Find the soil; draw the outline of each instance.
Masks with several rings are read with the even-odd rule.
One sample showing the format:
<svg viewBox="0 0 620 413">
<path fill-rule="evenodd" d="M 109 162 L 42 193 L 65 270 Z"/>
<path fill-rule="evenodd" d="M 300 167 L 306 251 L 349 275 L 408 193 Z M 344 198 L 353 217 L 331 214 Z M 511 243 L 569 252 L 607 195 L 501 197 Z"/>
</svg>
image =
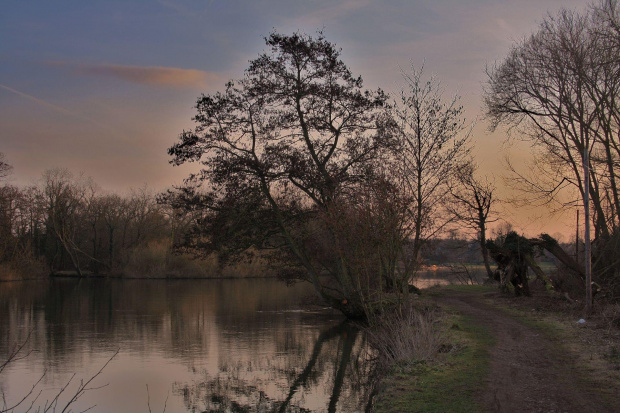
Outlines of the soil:
<svg viewBox="0 0 620 413">
<path fill-rule="evenodd" d="M 507 312 L 501 310 L 478 294 L 460 293 L 452 293 L 438 298 L 440 305 L 445 305 L 472 319 L 492 334 L 496 342 L 490 351 L 490 374 L 479 397 L 482 404 L 491 412 L 558 413 L 589 413 L 620 412 L 620 390 L 617 383 L 604 382 L 594 377 L 588 369 L 579 362 L 575 354 L 537 327 L 528 326 Z"/>
</svg>

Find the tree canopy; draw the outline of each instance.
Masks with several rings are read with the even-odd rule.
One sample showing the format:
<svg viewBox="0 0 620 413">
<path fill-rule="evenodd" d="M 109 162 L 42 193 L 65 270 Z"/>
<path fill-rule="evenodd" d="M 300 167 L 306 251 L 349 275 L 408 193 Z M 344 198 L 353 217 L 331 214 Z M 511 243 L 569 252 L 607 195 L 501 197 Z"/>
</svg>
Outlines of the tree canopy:
<svg viewBox="0 0 620 413">
<path fill-rule="evenodd" d="M 231 252 L 252 246 L 277 250 L 280 258 L 289 259 L 289 268 L 301 266 L 303 277 L 311 280 L 321 297 L 341 307 L 343 302 L 350 307 L 356 306 L 354 289 L 355 277 L 348 273 L 342 254 L 338 257 L 336 234 L 327 226 L 321 224 L 321 218 L 332 211 L 340 200 L 349 196 L 373 175 L 374 165 L 382 159 L 384 150 L 390 145 L 390 136 L 386 133 L 384 107 L 387 97 L 381 90 L 371 91 L 363 89 L 361 78 L 354 76 L 340 58 L 340 51 L 320 33 L 315 37 L 297 33 L 289 36 L 273 32 L 265 39 L 269 50 L 252 61 L 241 80 L 228 82 L 223 92 L 201 96 L 197 103 L 196 128 L 181 134 L 180 139 L 169 151 L 174 163 L 199 162 L 202 166 L 200 173 L 189 177 L 184 186 L 168 197 L 191 208 L 199 208 L 206 213 L 197 234 L 209 234 L 208 240 L 200 235 L 189 242 L 201 242 L 201 246 Z M 325 285 L 319 276 L 325 272 L 331 275 L 329 287 Z M 361 308 L 353 308 L 350 312 L 359 312 Z"/>
</svg>

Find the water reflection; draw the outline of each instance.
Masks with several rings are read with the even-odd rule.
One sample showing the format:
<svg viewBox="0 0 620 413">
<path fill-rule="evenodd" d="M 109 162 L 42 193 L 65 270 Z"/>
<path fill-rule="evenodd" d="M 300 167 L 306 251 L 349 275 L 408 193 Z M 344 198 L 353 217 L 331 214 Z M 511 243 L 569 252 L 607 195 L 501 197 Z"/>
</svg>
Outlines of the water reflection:
<svg viewBox="0 0 620 413">
<path fill-rule="evenodd" d="M 457 266 L 456 268 L 452 269 L 444 267 L 438 267 L 426 269 L 418 271 L 413 281 L 413 284 L 420 289 L 424 289 L 436 286 L 441 286 L 453 284 L 468 284 L 466 283 L 482 284 L 486 279 L 486 273 L 483 266 L 468 268 L 467 274 L 465 274 L 461 266 Z"/>
<path fill-rule="evenodd" d="M 366 360 L 367 354 L 365 343 L 359 338 L 359 330 L 346 322 L 324 329 L 313 342 L 312 350 L 304 365 L 279 365 L 276 359 L 269 369 L 275 375 L 268 378 L 267 382 L 260 380 L 261 385 L 257 385 L 254 367 L 241 364 L 222 369 L 215 377 L 204 372 L 204 379 L 196 383 L 175 383 L 174 388 L 175 393 L 182 395 L 188 411 L 227 412 L 298 412 L 321 411 L 333 412 L 342 411 L 362 411 L 368 409 L 363 406 L 369 399 L 369 368 L 371 364 Z M 281 389 L 272 393 L 281 396 L 277 399 L 264 390 L 271 384 Z M 317 396 L 317 388 L 329 393 L 329 400 Z M 275 381 L 276 377 L 280 377 L 280 381 Z"/>
<path fill-rule="evenodd" d="M 10 343 L 20 342 L 31 332 L 29 346 L 34 352 L 27 358 L 16 363 L 0 377 L 0 389 L 13 400 L 43 372 L 47 371 L 43 384 L 49 392 L 62 385 L 73 372 L 83 377 L 96 370 L 111 353 L 120 348 L 120 353 L 102 374 L 102 382 L 108 387 L 88 393 L 75 410 L 80 410 L 96 404 L 94 411 L 130 412 L 147 410 L 146 383 L 150 390 L 150 404 L 154 411 L 161 411 L 168 394 L 167 411 L 322 412 L 363 411 L 369 395 L 367 349 L 363 334 L 329 310 L 310 310 L 303 304 L 312 293 L 305 285 L 286 286 L 274 280 L 147 281 L 139 280 L 56 280 L 48 284 L 20 283 L 0 284 L 0 328 L 4 335 L 0 343 L 0 356 L 6 355 Z"/>
</svg>

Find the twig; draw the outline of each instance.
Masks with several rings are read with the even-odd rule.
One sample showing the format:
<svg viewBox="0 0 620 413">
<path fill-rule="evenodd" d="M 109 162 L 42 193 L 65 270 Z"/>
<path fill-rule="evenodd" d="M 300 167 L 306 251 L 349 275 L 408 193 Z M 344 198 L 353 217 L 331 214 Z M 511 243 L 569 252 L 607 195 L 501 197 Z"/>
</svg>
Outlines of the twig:
<svg viewBox="0 0 620 413">
<path fill-rule="evenodd" d="M 33 384 L 31 388 L 27 394 L 23 396 L 23 398 L 11 407 L 6 407 L 6 400 L 3 392 L 3 397 L 4 405 L 3 410 L 0 410 L 0 413 L 10 412 L 19 406 L 33 393 L 40 382 L 41 382 L 45 375 L 45 371 L 42 376 L 39 378 L 37 382 Z M 39 390 L 39 394 L 35 397 L 27 411 L 29 411 L 36 400 L 40 396 L 41 392 Z"/>
<path fill-rule="evenodd" d="M 148 384 L 146 384 L 147 394 L 147 404 L 149 413 L 152 413 L 150 405 L 150 396 Z M 162 413 L 165 413 L 167 407 L 167 403 L 169 396 L 169 391 L 168 393 L 164 403 L 164 409 L 163 407 Z"/>
<path fill-rule="evenodd" d="M 25 355 L 17 357 L 18 355 L 23 349 L 29 341 L 32 334 L 33 330 L 30 330 L 27 336 L 24 341 L 20 344 L 16 345 L 14 348 L 9 350 L 9 354 L 5 362 L 0 365 L 0 373 L 10 364 L 14 362 L 18 361 L 27 357 L 31 354 L 32 351 L 28 351 Z"/>
<path fill-rule="evenodd" d="M 146 384 L 147 396 L 147 404 L 149 413 L 152 413 L 150 406 L 150 396 L 148 384 Z"/>
<path fill-rule="evenodd" d="M 116 356 L 120 352 L 120 348 L 115 351 L 115 352 L 93 376 L 85 382 L 82 380 L 76 392 L 63 409 L 60 413 L 65 413 L 70 405 L 77 401 L 86 391 L 99 389 L 107 386 L 108 384 L 96 387 L 87 387 L 94 379 L 100 375 L 105 368 Z M 96 406 L 91 406 L 86 411 Z"/>
</svg>

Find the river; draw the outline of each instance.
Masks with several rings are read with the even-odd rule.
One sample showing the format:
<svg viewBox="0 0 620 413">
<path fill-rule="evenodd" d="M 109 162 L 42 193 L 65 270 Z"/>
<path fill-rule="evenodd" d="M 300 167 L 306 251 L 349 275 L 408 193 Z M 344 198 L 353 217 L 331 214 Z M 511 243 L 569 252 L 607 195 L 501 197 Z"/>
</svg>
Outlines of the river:
<svg viewBox="0 0 620 413">
<path fill-rule="evenodd" d="M 35 389 L 14 412 L 25 411 L 34 399 L 34 406 L 45 406 L 68 384 L 58 401 L 58 412 L 77 390 L 81 380 L 88 380 L 109 362 L 71 409 L 75 412 L 92 407 L 93 412 L 193 412 L 364 412 L 370 395 L 368 350 L 363 333 L 345 321 L 340 314 L 311 303 L 314 296 L 307 284 L 288 286 L 274 279 L 209 280 L 97 280 L 57 279 L 46 282 L 22 282 L 0 283 L 0 355 L 4 361 L 15 344 L 26 343 L 18 358 L 0 372 L 0 390 L 8 407 Z"/>
</svg>

